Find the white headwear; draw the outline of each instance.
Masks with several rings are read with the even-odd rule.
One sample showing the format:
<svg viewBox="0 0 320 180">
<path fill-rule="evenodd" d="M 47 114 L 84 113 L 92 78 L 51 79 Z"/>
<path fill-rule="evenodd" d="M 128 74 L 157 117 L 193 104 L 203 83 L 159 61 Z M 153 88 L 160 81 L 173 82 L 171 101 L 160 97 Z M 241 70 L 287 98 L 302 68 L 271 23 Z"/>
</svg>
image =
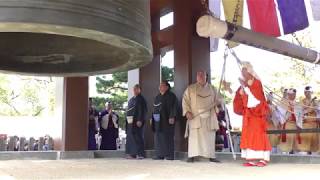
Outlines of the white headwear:
<svg viewBox="0 0 320 180">
<path fill-rule="evenodd" d="M 108 105 L 112 105 L 112 103 L 108 101 L 105 103 L 105 107 L 108 107 Z"/>
<path fill-rule="evenodd" d="M 291 88 L 286 92 L 289 94 L 295 94 L 296 93 L 296 89 L 292 88 Z"/>
<path fill-rule="evenodd" d="M 311 86 L 310 86 L 306 86 L 304 92 L 311 92 L 312 94 L 313 90 Z"/>
<path fill-rule="evenodd" d="M 249 73 L 257 79 L 261 80 L 260 79 L 259 76 L 257 74 L 253 69 L 253 67 L 250 62 L 244 61 L 242 61 L 241 66 L 242 64 L 242 68 L 246 68 L 246 69 L 248 72 Z"/>
</svg>

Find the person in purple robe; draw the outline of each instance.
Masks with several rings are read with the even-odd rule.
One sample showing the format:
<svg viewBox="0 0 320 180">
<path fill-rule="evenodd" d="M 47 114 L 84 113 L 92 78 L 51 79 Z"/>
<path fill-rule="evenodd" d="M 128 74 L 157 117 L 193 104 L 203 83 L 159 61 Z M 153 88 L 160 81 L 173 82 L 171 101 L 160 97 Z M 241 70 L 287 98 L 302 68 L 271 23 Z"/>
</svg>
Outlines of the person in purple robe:
<svg viewBox="0 0 320 180">
<path fill-rule="evenodd" d="M 88 135 L 88 150 L 97 150 L 97 146 L 96 139 L 95 135 L 98 133 L 97 122 L 99 113 L 98 112 L 95 108 L 92 101 L 92 98 L 89 98 L 89 123 L 88 128 L 89 126 Z"/>
<path fill-rule="evenodd" d="M 218 110 L 217 117 L 219 125 L 219 129 L 216 134 L 217 136 L 218 138 L 218 136 L 222 137 L 223 149 L 228 149 L 230 148 L 228 144 L 227 131 L 226 113 L 226 112 L 221 105 L 218 105 L 217 107 L 219 111 Z M 230 130 L 232 128 L 230 124 L 229 127 Z"/>
<path fill-rule="evenodd" d="M 99 122 L 100 126 L 100 132 L 101 138 L 102 136 L 100 150 L 117 150 L 117 140 L 119 137 L 119 124 L 118 126 L 119 120 L 119 116 L 113 111 L 112 104 L 111 102 L 107 102 L 106 105 L 106 110 L 102 111 L 100 114 Z"/>
</svg>

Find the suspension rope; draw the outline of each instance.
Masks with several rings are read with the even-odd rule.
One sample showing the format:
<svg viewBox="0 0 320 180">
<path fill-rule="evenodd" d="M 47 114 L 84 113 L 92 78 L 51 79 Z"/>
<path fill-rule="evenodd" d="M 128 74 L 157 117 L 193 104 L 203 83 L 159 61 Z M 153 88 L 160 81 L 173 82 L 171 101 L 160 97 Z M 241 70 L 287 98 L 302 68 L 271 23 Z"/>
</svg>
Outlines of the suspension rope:
<svg viewBox="0 0 320 180">
<path fill-rule="evenodd" d="M 209 5 L 209 4 L 208 0 L 201 0 L 201 4 L 203 5 L 205 12 L 204 10 L 204 14 L 211 15 L 209 16 L 216 17 L 214 13 L 214 12 L 211 11 L 208 5 Z"/>
<path fill-rule="evenodd" d="M 275 93 L 274 92 L 273 90 L 266 85 L 263 85 L 264 91 L 267 91 L 264 89 L 266 89 L 271 92 L 278 97 L 282 99 L 280 100 L 282 105 L 286 105 L 289 104 L 289 100 L 281 97 L 281 96 Z M 233 49 L 229 48 L 230 53 L 233 55 L 236 60 L 238 66 L 241 72 L 241 70 L 242 62 Z M 319 110 L 316 107 L 305 105 L 301 103 L 297 102 L 294 103 L 296 104 L 303 107 L 312 109 L 317 110 Z M 284 104 L 283 102 L 284 100 Z"/>
</svg>

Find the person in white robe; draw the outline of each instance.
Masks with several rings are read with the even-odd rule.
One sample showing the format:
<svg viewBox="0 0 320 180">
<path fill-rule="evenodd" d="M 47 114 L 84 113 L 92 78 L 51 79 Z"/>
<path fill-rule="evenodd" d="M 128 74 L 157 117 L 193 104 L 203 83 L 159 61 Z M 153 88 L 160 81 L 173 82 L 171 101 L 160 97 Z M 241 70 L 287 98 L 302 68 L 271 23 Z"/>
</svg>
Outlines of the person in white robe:
<svg viewBox="0 0 320 180">
<path fill-rule="evenodd" d="M 283 104 L 279 106 L 278 107 L 281 118 L 282 129 L 285 130 L 291 130 L 302 129 L 303 124 L 303 120 L 302 107 L 300 104 L 295 101 L 296 97 L 296 89 L 292 88 L 291 87 L 288 91 L 288 100 L 281 103 Z M 288 134 L 284 133 L 281 136 L 279 147 L 283 154 L 287 154 L 292 153 L 296 150 L 297 144 L 301 144 L 301 137 L 299 133 L 292 133 Z"/>
<path fill-rule="evenodd" d="M 212 162 L 221 162 L 215 158 L 215 138 L 216 132 L 219 128 L 218 122 L 216 114 L 216 105 L 221 104 L 222 101 L 220 96 L 217 93 L 213 86 L 210 85 L 207 81 L 207 75 L 205 71 L 197 71 L 197 82 L 191 85 L 186 89 L 184 93 L 182 102 L 183 110 L 183 114 L 187 119 L 186 133 L 185 136 L 188 137 L 188 158 L 187 162 L 194 162 L 196 157 L 201 157 L 208 158 Z"/>
</svg>

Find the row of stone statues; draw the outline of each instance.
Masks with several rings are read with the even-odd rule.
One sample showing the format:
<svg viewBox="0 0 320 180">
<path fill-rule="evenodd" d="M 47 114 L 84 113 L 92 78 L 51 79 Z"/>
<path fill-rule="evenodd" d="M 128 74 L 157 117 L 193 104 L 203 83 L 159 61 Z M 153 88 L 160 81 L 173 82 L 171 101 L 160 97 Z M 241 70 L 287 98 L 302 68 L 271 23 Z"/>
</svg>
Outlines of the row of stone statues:
<svg viewBox="0 0 320 180">
<path fill-rule="evenodd" d="M 1 135 L 0 138 L 0 151 L 49 151 L 54 149 L 54 143 L 53 138 L 48 135 L 44 136 L 45 137 L 40 137 L 37 139 L 36 140 L 33 136 L 28 139 L 24 137 L 12 136 Z"/>
</svg>

